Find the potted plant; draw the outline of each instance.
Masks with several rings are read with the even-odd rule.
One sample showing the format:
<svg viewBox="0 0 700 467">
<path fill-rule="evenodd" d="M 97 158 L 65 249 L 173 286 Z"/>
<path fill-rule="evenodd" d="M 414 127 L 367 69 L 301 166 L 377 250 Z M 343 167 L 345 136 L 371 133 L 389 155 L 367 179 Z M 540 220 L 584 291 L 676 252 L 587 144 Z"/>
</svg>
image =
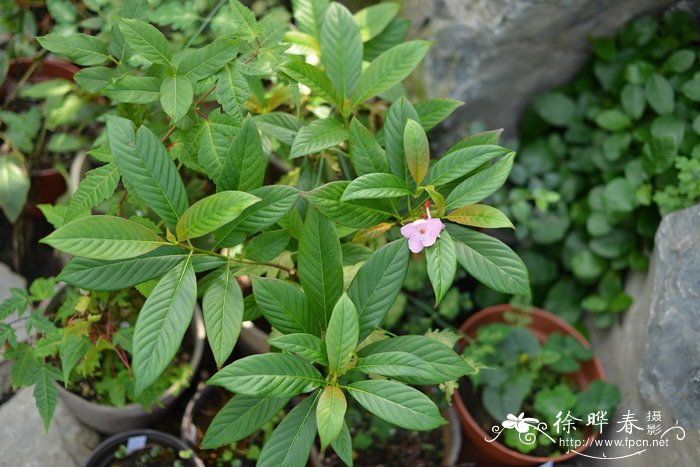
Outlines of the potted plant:
<svg viewBox="0 0 700 467">
<path fill-rule="evenodd" d="M 602 367 L 590 349 L 590 344 L 570 325 L 544 310 L 533 308 L 523 311 L 511 305 L 500 305 L 482 310 L 471 317 L 460 328 L 464 335 L 463 356 L 469 361 L 477 361 L 483 366 L 478 373 L 464 380 L 453 396 L 465 433 L 474 449 L 476 459 L 501 465 L 537 465 L 550 461 L 559 462 L 573 457 L 590 445 L 590 440 L 599 435 L 603 428 L 598 413 L 606 420 L 611 417 L 620 399 L 620 393 L 616 386 L 606 383 Z"/>
<path fill-rule="evenodd" d="M 98 445 L 84 464 L 87 467 L 125 467 L 148 466 L 199 467 L 198 459 L 191 449 L 179 439 L 166 433 L 152 430 L 130 430 L 110 437 Z"/>
<path fill-rule="evenodd" d="M 14 387 L 35 386 L 34 393 L 38 409 L 48 427 L 52 417 L 57 395 L 80 421 L 103 433 L 112 433 L 151 425 L 171 408 L 182 391 L 192 380 L 203 354 L 204 340 L 203 324 L 198 311 L 180 350 L 163 374 L 146 391 L 135 394 L 132 372 L 132 338 L 138 311 L 145 298 L 135 289 L 126 289 L 114 292 L 82 292 L 75 288 L 62 285 L 53 293 L 54 279 L 35 280 L 28 292 L 18 290 L 15 295 L 25 302 L 15 304 L 13 296 L 1 305 L 7 308 L 14 307 L 19 316 L 17 324 L 23 322 L 25 332 L 31 333 L 26 343 L 18 340 L 12 327 L 3 323 L 3 340 L 9 344 L 4 356 L 12 361 L 11 382 Z M 27 307 L 38 300 L 44 300 L 34 309 L 24 310 L 21 305 Z"/>
</svg>

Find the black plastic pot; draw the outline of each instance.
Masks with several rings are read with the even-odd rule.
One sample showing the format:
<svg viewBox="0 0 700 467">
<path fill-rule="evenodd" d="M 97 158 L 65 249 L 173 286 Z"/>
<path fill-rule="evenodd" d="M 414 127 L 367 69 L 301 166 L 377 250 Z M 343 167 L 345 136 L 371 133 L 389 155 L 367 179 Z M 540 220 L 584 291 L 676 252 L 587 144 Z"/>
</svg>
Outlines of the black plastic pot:
<svg viewBox="0 0 700 467">
<path fill-rule="evenodd" d="M 169 434 L 153 430 L 131 430 L 113 436 L 105 440 L 95 448 L 84 464 L 84 467 L 109 467 L 116 460 L 114 455 L 121 445 L 128 445 L 130 439 L 135 439 L 142 436 L 146 437 L 147 443 L 153 443 L 165 448 L 171 448 L 177 452 L 191 449 L 186 444 L 177 438 Z M 198 466 L 196 455 L 193 453 L 189 459 L 181 459 L 183 465 L 193 467 Z"/>
</svg>

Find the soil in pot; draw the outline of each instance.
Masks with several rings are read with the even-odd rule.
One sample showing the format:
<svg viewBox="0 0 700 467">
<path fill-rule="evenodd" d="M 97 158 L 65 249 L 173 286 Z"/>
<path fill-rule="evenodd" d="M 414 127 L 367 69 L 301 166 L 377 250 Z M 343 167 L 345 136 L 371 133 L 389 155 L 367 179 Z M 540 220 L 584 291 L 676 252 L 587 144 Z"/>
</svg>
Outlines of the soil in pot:
<svg viewBox="0 0 700 467">
<path fill-rule="evenodd" d="M 116 435 L 104 441 L 95 449 L 90 457 L 85 463 L 86 467 L 196 467 L 196 458 L 191 450 L 178 439 L 168 434 L 151 430 L 134 430 Z"/>
</svg>

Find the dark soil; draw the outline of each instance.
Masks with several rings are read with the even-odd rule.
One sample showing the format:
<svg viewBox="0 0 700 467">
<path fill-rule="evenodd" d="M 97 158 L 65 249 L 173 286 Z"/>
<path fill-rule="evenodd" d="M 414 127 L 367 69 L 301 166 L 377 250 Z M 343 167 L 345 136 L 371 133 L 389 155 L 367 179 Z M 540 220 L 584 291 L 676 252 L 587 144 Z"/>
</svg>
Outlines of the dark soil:
<svg viewBox="0 0 700 467">
<path fill-rule="evenodd" d="M 136 451 L 125 457 L 113 460 L 109 465 L 111 467 L 170 467 L 180 464 L 185 465 L 179 457 L 178 451 L 169 447 L 164 447 L 154 443 L 148 443 L 143 449 Z"/>
</svg>

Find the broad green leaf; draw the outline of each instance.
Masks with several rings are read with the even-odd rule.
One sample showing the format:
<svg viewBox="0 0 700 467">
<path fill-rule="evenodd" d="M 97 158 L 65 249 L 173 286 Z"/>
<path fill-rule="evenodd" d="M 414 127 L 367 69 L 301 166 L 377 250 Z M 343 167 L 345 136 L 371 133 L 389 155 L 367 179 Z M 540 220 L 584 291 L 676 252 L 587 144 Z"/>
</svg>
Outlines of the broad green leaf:
<svg viewBox="0 0 700 467">
<path fill-rule="evenodd" d="M 108 164 L 87 172 L 84 179 L 79 183 L 77 189 L 70 199 L 64 218 L 64 223 L 69 222 L 81 214 L 90 210 L 100 202 L 112 196 L 119 182 L 120 175 L 116 165 L 112 164 Z"/>
<path fill-rule="evenodd" d="M 335 306 L 329 322 L 325 337 L 326 347 L 330 372 L 337 374 L 342 374 L 350 360 L 353 352 L 358 343 L 359 331 L 359 325 L 357 313 L 355 307 L 346 294 L 342 294 Z"/>
<path fill-rule="evenodd" d="M 535 99 L 533 105 L 534 109 L 542 119 L 553 126 L 564 127 L 572 123 L 576 116 L 576 103 L 569 97 L 559 92 L 549 92 Z"/>
<path fill-rule="evenodd" d="M 410 41 L 395 46 L 378 56 L 363 72 L 359 79 L 352 95 L 352 103 L 356 105 L 393 87 L 405 79 L 425 57 L 430 47 L 430 43 L 426 41 Z"/>
<path fill-rule="evenodd" d="M 231 115 L 223 114 L 217 109 L 209 114 L 209 118 L 201 123 L 203 127 L 198 150 L 198 161 L 210 179 L 219 184 L 223 172 L 227 155 L 233 140 L 240 129 L 241 123 L 235 116 Z"/>
<path fill-rule="evenodd" d="M 315 412 L 318 399 L 317 394 L 307 398 L 292 409 L 280 423 L 264 445 L 257 463 L 257 467 L 303 467 L 307 465 L 317 429 Z"/>
<path fill-rule="evenodd" d="M 403 196 L 412 194 L 409 188 L 405 181 L 391 174 L 383 173 L 370 173 L 372 174 L 363 175 L 350 182 L 340 199 L 342 201 L 348 201 L 358 199 L 370 199 L 379 198 L 379 199 Z"/>
<path fill-rule="evenodd" d="M 354 14 L 354 18 L 360 30 L 360 36 L 363 42 L 367 42 L 381 33 L 396 16 L 401 6 L 397 3 L 383 2 L 378 4 L 367 7 L 360 10 Z"/>
<path fill-rule="evenodd" d="M 527 269 L 521 259 L 506 245 L 493 237 L 453 224 L 447 224 L 447 231 L 453 237 L 458 261 L 467 272 L 492 289 L 505 293 L 530 296 L 529 276 Z"/>
<path fill-rule="evenodd" d="M 374 173 L 389 173 L 389 168 L 385 151 L 379 144 L 374 136 L 360 121 L 353 117 L 349 127 L 349 150 L 352 163 L 359 176 Z"/>
<path fill-rule="evenodd" d="M 172 56 L 172 50 L 170 45 L 164 35 L 155 27 L 139 19 L 133 19 L 119 18 L 119 25 L 120 29 L 129 47 L 146 59 L 154 63 L 162 64 L 166 65 L 170 64 Z"/>
<path fill-rule="evenodd" d="M 415 109 L 419 116 L 419 121 L 426 132 L 430 130 L 442 122 L 453 113 L 456 109 L 465 104 L 462 102 L 454 99 L 438 98 L 433 99 L 428 99 L 420 102 L 415 105 Z"/>
<path fill-rule="evenodd" d="M 135 391 L 138 395 L 154 383 L 172 361 L 181 345 L 184 335 L 188 328 L 193 315 L 196 302 L 197 288 L 196 279 L 191 260 L 187 259 L 172 269 L 161 278 L 146 300 L 138 315 L 133 338 L 133 360 L 132 365 L 135 381 Z"/>
<path fill-rule="evenodd" d="M 109 54 L 104 44 L 96 37 L 81 33 L 76 33 L 66 36 L 56 33 L 51 33 L 36 38 L 42 47 L 60 56 L 65 57 L 71 61 L 83 66 L 98 65 L 109 60 Z"/>
<path fill-rule="evenodd" d="M 241 110 L 250 95 L 249 86 L 243 75 L 235 64 L 235 62 L 231 62 L 223 67 L 218 75 L 216 90 L 216 96 L 217 100 L 221 105 L 225 113 L 241 118 L 242 116 Z"/>
<path fill-rule="evenodd" d="M 39 242 L 48 244 L 59 251 L 87 258 L 107 260 L 113 260 L 129 258 L 147 253 L 165 244 L 165 241 L 149 228 L 135 222 L 120 217 L 96 215 L 77 219 L 64 225 Z"/>
<path fill-rule="evenodd" d="M 447 232 L 442 232 L 439 238 L 434 245 L 426 249 L 427 264 L 429 278 L 436 296 L 436 305 L 440 303 L 442 299 L 452 285 L 456 272 L 456 253 L 452 238 Z"/>
<path fill-rule="evenodd" d="M 479 144 L 466 146 L 449 152 L 440 159 L 430 168 L 424 184 L 438 187 L 457 179 L 474 171 L 495 158 L 504 155 L 511 151 L 501 147 L 492 145 L 483 145 Z"/>
<path fill-rule="evenodd" d="M 108 84 L 102 91 L 102 94 L 119 103 L 144 104 L 157 101 L 160 96 L 160 91 L 161 81 L 153 77 L 145 77 L 124 75 Z"/>
<path fill-rule="evenodd" d="M 290 241 L 291 237 L 285 229 L 263 232 L 248 242 L 245 246 L 243 252 L 244 257 L 252 261 L 262 263 L 271 261 L 283 252 Z"/>
<path fill-rule="evenodd" d="M 308 87 L 320 97 L 334 103 L 338 108 L 342 108 L 343 104 L 343 100 L 325 72 L 314 66 L 301 61 L 290 61 L 282 67 L 282 71 L 298 82 Z"/>
<path fill-rule="evenodd" d="M 61 272 L 58 279 L 80 288 L 96 291 L 107 291 L 124 289 L 159 277 L 186 259 L 189 254 L 186 250 L 172 246 L 163 246 L 147 254 L 114 261 L 103 261 L 78 257 L 72 259 Z M 195 264 L 199 255 L 193 255 L 193 260 Z"/>
<path fill-rule="evenodd" d="M 319 321 L 323 327 L 327 324 L 331 316 L 333 308 L 343 292 L 342 254 L 339 240 L 333 223 L 315 209 L 308 209 L 302 237 L 299 241 L 298 254 L 298 273 L 300 281 L 308 300 L 309 310 Z"/>
<path fill-rule="evenodd" d="M 224 38 L 215 40 L 204 47 L 197 49 L 190 49 L 185 52 L 183 57 L 177 65 L 177 75 L 194 82 L 208 78 L 218 73 L 224 66 L 235 58 L 238 52 L 238 47 L 237 42 L 229 39 Z"/>
<path fill-rule="evenodd" d="M 492 194 L 502 186 L 507 179 L 512 167 L 515 153 L 511 153 L 496 163 L 468 178 L 453 189 L 446 199 L 446 209 L 450 210 L 480 201 Z"/>
<path fill-rule="evenodd" d="M 275 139 L 286 145 L 292 145 L 299 130 L 304 126 L 304 122 L 295 116 L 290 114 L 279 112 L 270 112 L 270 113 L 254 116 L 255 121 L 263 134 Z"/>
<path fill-rule="evenodd" d="M 666 78 L 659 74 L 655 73 L 648 78 L 645 87 L 645 95 L 650 106 L 660 115 L 664 115 L 673 113 L 674 107 L 674 91 L 672 86 Z"/>
<path fill-rule="evenodd" d="M 8 155 L 0 156 L 0 207 L 7 218 L 13 223 L 19 218 L 26 201 L 30 186 L 30 181 L 28 173 L 23 163 L 17 158 Z"/>
<path fill-rule="evenodd" d="M 432 380 L 434 379 L 431 374 L 426 368 L 426 362 L 422 359 L 410 353 L 401 351 L 389 351 L 369 355 L 358 359 L 356 364 L 353 370 L 360 371 L 364 373 L 384 376 L 406 382 L 406 379 L 416 378 L 421 381 Z"/>
<path fill-rule="evenodd" d="M 475 204 L 457 209 L 449 213 L 446 218 L 454 222 L 463 225 L 484 228 L 515 228 L 511 222 L 503 212 L 491 206 L 479 204 Z"/>
<path fill-rule="evenodd" d="M 466 137 L 454 145 L 447 151 L 443 157 L 444 159 L 448 154 L 467 147 L 487 145 L 497 145 L 500 143 L 500 139 L 503 129 L 496 130 L 491 130 L 473 134 Z M 504 148 L 503 150 L 505 154 L 510 151 Z"/>
<path fill-rule="evenodd" d="M 156 135 L 143 126 L 139 129 L 135 137 L 131 121 L 120 117 L 107 117 L 107 133 L 114 160 L 128 189 L 136 194 L 140 198 L 172 228 L 176 226 L 179 218 L 187 207 L 188 202 L 184 185 L 174 164 Z"/>
<path fill-rule="evenodd" d="M 204 449 L 211 449 L 234 443 L 253 434 L 280 412 L 288 402 L 288 398 L 261 398 L 242 395 L 235 395 L 216 415 L 209 426 L 200 446 Z"/>
<path fill-rule="evenodd" d="M 260 136 L 252 118 L 248 117 L 245 121 L 244 125 L 236 135 L 226 155 L 224 166 L 217 188 L 221 190 L 233 190 L 248 191 L 260 187 L 263 183 L 268 161 L 266 154 L 264 153 Z"/>
<path fill-rule="evenodd" d="M 347 407 L 347 402 L 343 392 L 338 386 L 326 386 L 320 394 L 316 411 L 316 418 L 318 431 L 321 442 L 321 449 L 322 451 L 332 442 L 336 439 L 343 427 L 345 414 Z"/>
<path fill-rule="evenodd" d="M 252 10 L 248 8 L 239 1 L 233 0 L 229 0 L 230 12 L 233 23 L 236 29 L 236 36 L 241 38 L 249 42 L 254 40 L 262 33 L 262 29 L 257 22 L 255 15 Z"/>
<path fill-rule="evenodd" d="M 30 386 L 36 381 L 38 372 L 41 365 L 40 361 L 35 354 L 35 350 L 26 343 L 19 343 L 16 347 L 10 348 L 5 355 L 12 357 L 13 363 L 10 369 L 10 382 L 13 388 L 25 387 Z"/>
<path fill-rule="evenodd" d="M 181 119 L 187 112 L 192 104 L 193 94 L 193 90 L 192 85 L 189 79 L 185 77 L 176 76 L 164 78 L 160 88 L 160 101 L 164 111 L 170 117 L 173 122 Z"/>
<path fill-rule="evenodd" d="M 420 184 L 424 179 L 428 171 L 430 160 L 429 144 L 425 131 L 418 122 L 408 119 L 404 131 L 404 151 L 409 172 L 416 184 Z"/>
<path fill-rule="evenodd" d="M 317 319 L 309 312 L 306 295 L 295 285 L 277 279 L 263 278 L 252 276 L 253 291 L 256 301 L 262 310 L 263 314 L 270 324 L 283 333 L 303 333 L 315 335 L 320 335 Z"/>
<path fill-rule="evenodd" d="M 352 446 L 352 441 L 350 433 L 345 421 L 342 425 L 341 430 L 335 440 L 331 442 L 331 446 L 340 459 L 349 467 L 353 467 Z"/>
<path fill-rule="evenodd" d="M 384 132 L 384 145 L 386 150 L 390 172 L 400 178 L 408 180 L 407 175 L 407 167 L 404 152 L 404 130 L 407 120 L 411 119 L 417 121 L 419 117 L 415 109 L 405 97 L 401 97 L 393 103 L 386 114 L 383 128 Z"/>
<path fill-rule="evenodd" d="M 441 416 L 437 407 L 426 395 L 415 389 L 398 382 L 387 380 L 366 380 L 356 382 L 348 385 L 347 390 L 363 407 L 380 418 L 399 427 L 411 430 L 431 430 L 447 423 Z"/>
<path fill-rule="evenodd" d="M 391 205 L 387 206 L 379 200 L 357 200 L 345 202 L 340 200 L 350 182 L 346 181 L 336 181 L 324 185 L 306 194 L 305 198 L 312 204 L 324 215 L 336 223 L 353 228 L 365 228 L 373 226 L 387 219 L 391 214 Z"/>
<path fill-rule="evenodd" d="M 60 343 L 59 352 L 63 375 L 63 380 L 67 387 L 70 375 L 80 359 L 84 357 L 91 345 L 90 340 L 85 337 L 79 337 L 68 335 L 62 343 Z"/>
<path fill-rule="evenodd" d="M 247 193 L 238 191 L 223 191 L 202 199 L 193 205 L 184 212 L 177 224 L 177 236 L 179 240 L 185 240 L 200 237 L 212 232 L 235 219 L 246 208 L 260 200 L 256 197 Z"/>
<path fill-rule="evenodd" d="M 235 361 L 217 372 L 207 383 L 220 386 L 238 394 L 273 397 L 291 397 L 304 392 L 308 392 L 325 383 L 324 379 L 317 369 L 309 363 L 290 355 L 269 353 L 249 356 Z"/>
<path fill-rule="evenodd" d="M 326 10 L 319 37 L 321 52 L 321 59 L 330 80 L 342 96 L 350 97 L 361 73 L 363 48 L 359 30 L 352 15 L 344 5 L 333 2 Z"/>
<path fill-rule="evenodd" d="M 311 361 L 327 366 L 328 362 L 325 343 L 317 336 L 305 333 L 292 333 L 268 339 L 268 342 L 271 346 L 297 354 Z"/>
<path fill-rule="evenodd" d="M 5 345 L 10 346 L 15 346 L 17 343 L 17 338 L 16 333 L 13 327 L 6 323 L 0 321 L 0 346 L 5 347 Z"/>
<path fill-rule="evenodd" d="M 621 92 L 620 97 L 622 108 L 628 116 L 634 120 L 638 120 L 643 115 L 646 105 L 646 101 L 644 91 L 642 87 L 638 85 L 626 84 Z"/>
<path fill-rule="evenodd" d="M 329 0 L 292 0 L 292 6 L 295 22 L 299 30 L 318 38 L 325 14 L 325 12 L 329 4 Z"/>
<path fill-rule="evenodd" d="M 79 86 L 86 91 L 93 94 L 98 94 L 112 82 L 124 74 L 118 69 L 100 66 L 96 66 L 94 67 L 85 68 L 74 74 L 74 79 Z"/>
<path fill-rule="evenodd" d="M 57 399 L 57 389 L 54 380 L 61 380 L 61 374 L 55 367 L 50 364 L 44 364 L 39 367 L 35 375 L 35 383 L 33 393 L 38 410 L 43 420 L 45 430 L 47 433 L 55 410 Z"/>
<path fill-rule="evenodd" d="M 208 286 L 202 300 L 202 309 L 206 332 L 217 366 L 222 366 L 233 350 L 240 333 L 243 314 L 243 299 L 241 291 L 235 276 L 229 267 L 227 266 L 213 272 L 215 278 Z"/>
<path fill-rule="evenodd" d="M 358 271 L 347 291 L 348 296 L 355 306 L 358 316 L 360 327 L 359 342 L 368 336 L 382 320 L 395 300 L 402 287 L 406 275 L 410 254 L 406 239 L 400 239 L 392 242 L 375 251 Z"/>
<path fill-rule="evenodd" d="M 631 122 L 628 116 L 618 108 L 614 108 L 601 111 L 595 118 L 595 123 L 601 128 L 613 132 L 618 132 L 630 126 Z"/>
<path fill-rule="evenodd" d="M 290 158 L 295 158 L 314 153 L 334 147 L 348 139 L 348 131 L 342 127 L 340 123 L 330 117 L 325 119 L 315 120 L 310 124 L 301 128 L 297 134 L 292 145 L 290 154 Z"/>
<path fill-rule="evenodd" d="M 411 21 L 400 17 L 395 17 L 389 24 L 379 35 L 364 44 L 364 60 L 369 61 L 373 60 L 388 49 L 403 42 L 411 26 Z"/>
</svg>

